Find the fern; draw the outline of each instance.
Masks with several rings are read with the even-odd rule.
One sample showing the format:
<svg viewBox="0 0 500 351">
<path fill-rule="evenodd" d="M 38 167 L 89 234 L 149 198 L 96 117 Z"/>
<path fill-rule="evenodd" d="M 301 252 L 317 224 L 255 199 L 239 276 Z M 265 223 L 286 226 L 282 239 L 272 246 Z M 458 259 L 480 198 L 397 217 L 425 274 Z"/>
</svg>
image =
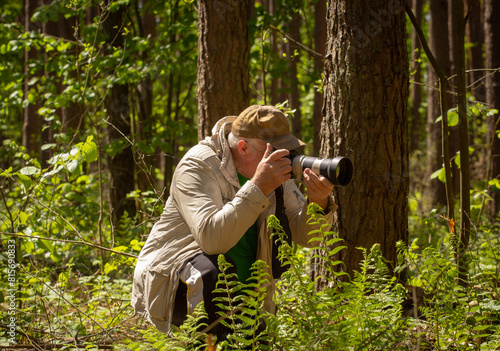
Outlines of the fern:
<svg viewBox="0 0 500 351">
<path fill-rule="evenodd" d="M 315 203 L 309 204 L 307 212 L 310 217 L 308 223 L 319 227 L 319 229 L 313 230 L 308 234 L 313 234 L 317 235 L 309 240 L 310 243 L 317 242 L 319 245 L 312 248 L 322 254 L 314 254 L 311 258 L 317 258 L 320 262 L 324 262 L 321 265 L 328 274 L 332 277 L 340 278 L 342 276 L 346 276 L 348 274 L 336 268 L 339 265 L 343 265 L 342 261 L 338 260 L 338 253 L 347 247 L 339 244 L 344 241 L 336 235 L 336 233 L 330 230 L 331 225 L 322 214 L 321 208 Z M 320 276 L 317 279 L 331 280 L 328 277 Z"/>
<path fill-rule="evenodd" d="M 219 255 L 218 261 L 220 272 L 216 290 L 213 292 L 221 295 L 214 299 L 221 310 L 219 313 L 222 318 L 220 322 L 232 332 L 227 337 L 227 341 L 224 341 L 219 344 L 223 349 L 237 350 L 241 349 L 262 350 L 266 349 L 267 337 L 263 321 L 264 317 L 263 306 L 264 301 L 268 292 L 269 284 L 269 276 L 267 272 L 268 267 L 266 263 L 262 261 L 256 261 L 252 266 L 251 271 L 252 271 L 250 283 L 244 284 L 237 280 L 236 274 L 227 272 L 233 266 L 228 263 L 223 255 Z"/>
</svg>

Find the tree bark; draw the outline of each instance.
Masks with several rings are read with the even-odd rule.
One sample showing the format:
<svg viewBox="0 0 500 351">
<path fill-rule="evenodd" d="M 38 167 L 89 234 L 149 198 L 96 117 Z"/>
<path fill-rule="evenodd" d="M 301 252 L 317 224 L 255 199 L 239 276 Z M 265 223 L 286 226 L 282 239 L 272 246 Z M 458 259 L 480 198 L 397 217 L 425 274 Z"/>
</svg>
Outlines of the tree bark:
<svg viewBox="0 0 500 351">
<path fill-rule="evenodd" d="M 315 71 L 319 74 L 323 71 L 325 50 L 326 50 L 326 11 L 327 7 L 326 0 L 318 0 L 315 5 L 315 19 L 314 36 L 315 52 L 317 53 L 314 58 L 314 63 Z M 323 93 L 317 90 L 316 89 L 314 97 L 314 107 L 313 114 L 314 128 L 313 151 L 314 156 L 318 156 L 319 154 L 321 144 L 320 137 L 321 126 L 323 119 L 322 109 L 323 107 Z"/>
<path fill-rule="evenodd" d="M 437 90 L 437 85 L 438 77 L 433 68 L 429 68 L 429 82 L 431 86 L 428 93 L 428 104 L 426 129 L 427 133 L 426 182 L 424 182 L 423 211 L 427 212 L 436 205 L 445 206 L 447 203 L 445 184 L 436 178 L 430 179 L 431 174 L 443 167 L 441 125 L 434 123 L 441 114 L 439 106 L 439 94 Z M 437 62 L 447 77 L 449 77 L 451 64 L 449 54 L 448 29 L 447 21 L 442 19 L 448 19 L 447 0 L 432 0 L 430 4 L 429 43 L 431 50 L 436 58 Z"/>
<path fill-rule="evenodd" d="M 153 81 L 151 74 L 147 74 L 137 85 L 136 95 L 138 100 L 137 129 L 138 139 L 142 141 L 146 145 L 150 144 L 153 138 L 155 121 L 153 114 Z M 141 53 L 141 57 L 144 62 L 149 62 L 149 53 L 153 46 L 152 44 L 155 37 L 155 27 L 156 19 L 154 13 L 151 12 L 149 6 L 143 7 L 140 11 L 138 1 L 134 2 L 136 16 L 140 37 L 145 38 L 150 38 L 150 47 Z M 137 185 L 140 190 L 144 190 L 156 186 L 152 172 L 153 168 L 160 168 L 160 154 L 156 149 L 149 148 L 147 157 L 142 159 L 141 169 L 137 172 Z"/>
<path fill-rule="evenodd" d="M 279 96 L 279 83 L 281 79 L 275 75 L 271 75 L 271 79 L 269 95 L 270 104 L 274 105 L 281 102 Z M 268 32 L 269 42 L 269 46 L 270 50 L 269 55 L 273 55 L 273 53 L 277 55 L 279 54 L 277 39 L 277 31 L 272 30 Z M 263 2 L 266 9 L 270 18 L 274 18 L 276 11 L 276 0 L 264 0 Z M 266 95 L 264 98 L 267 103 L 267 96 Z M 262 70 L 265 70 L 265 67 L 261 67 Z M 264 84 L 267 82 L 263 81 L 262 83 Z M 262 78 L 265 79 L 265 77 Z"/>
<path fill-rule="evenodd" d="M 199 51 L 198 66 L 198 139 L 200 140 L 211 134 L 211 129 L 217 120 L 227 115 L 237 115 L 249 105 L 249 45 L 248 28 L 249 0 L 198 0 L 198 18 L 199 36 L 198 47 Z"/>
<path fill-rule="evenodd" d="M 32 157 L 37 157 L 40 151 L 40 147 L 39 143 L 40 139 L 40 123 L 37 111 L 39 107 L 34 103 L 30 103 L 24 108 L 22 134 L 22 144 L 26 149 L 27 153 Z M 33 59 L 37 57 L 36 49 L 33 47 L 29 50 L 25 50 L 24 63 L 24 71 L 25 77 L 24 84 L 24 96 L 27 100 L 30 89 L 28 85 L 29 79 L 29 70 L 28 66 L 29 60 Z M 39 5 L 38 2 L 27 0 L 24 1 L 24 20 L 25 32 L 29 32 L 32 28 L 30 28 L 31 23 L 30 20 L 37 5 Z"/>
<path fill-rule="evenodd" d="M 291 133 L 300 139 L 302 137 L 300 93 L 297 75 L 297 62 L 299 61 L 300 47 L 296 44 L 301 42 L 300 37 L 301 14 L 297 11 L 289 25 L 289 35 L 292 40 L 288 40 L 286 44 L 286 51 L 288 62 L 288 69 L 287 73 L 288 97 L 289 107 L 296 111 L 291 119 Z M 296 51 L 298 55 L 295 55 Z"/>
<path fill-rule="evenodd" d="M 325 100 L 324 109 L 325 121 L 322 126 L 320 155 L 325 158 L 340 155 L 348 156 L 354 163 L 354 177 L 348 186 L 334 188 L 334 195 L 339 207 L 335 214 L 333 230 L 344 240 L 348 248 L 339 253 L 349 275 L 358 269 L 363 256 L 358 247 L 370 248 L 375 244 L 379 244 L 385 258 L 392 263 L 396 262 L 396 241 L 408 242 L 407 201 L 409 184 L 408 163 L 408 122 L 407 109 L 409 89 L 408 84 L 409 73 L 405 37 L 405 14 L 403 1 L 364 0 L 360 1 L 343 0 L 330 2 L 327 16 L 328 38 L 325 65 Z M 312 272 L 316 277 L 325 272 Z"/>
<path fill-rule="evenodd" d="M 485 0 L 485 35 L 486 69 L 496 69 L 496 72 L 488 72 L 486 79 L 486 99 L 488 108 L 500 110 L 500 73 L 498 70 L 500 67 L 500 23 L 498 19 L 500 15 L 500 3 L 496 0 Z M 488 117 L 488 144 L 491 145 L 489 156 L 491 163 L 489 179 L 500 178 L 500 139 L 496 136 L 500 128 L 500 115 L 496 114 Z M 492 219 L 499 215 L 500 207 L 500 190 L 495 188 L 490 188 L 489 193 L 493 200 L 488 203 L 488 212 Z"/>
<path fill-rule="evenodd" d="M 116 225 L 126 211 L 130 217 L 134 217 L 136 213 L 135 203 L 133 199 L 127 199 L 127 195 L 135 189 L 135 185 L 134 174 L 135 164 L 131 146 L 125 137 L 130 139 L 131 131 L 131 123 L 129 99 L 129 88 L 127 84 L 119 83 L 115 83 L 108 91 L 105 101 L 105 105 L 109 124 L 106 127 L 106 142 L 111 145 L 121 143 L 122 146 L 116 154 L 107 156 L 109 176 L 109 198 L 113 223 Z M 115 12 L 110 12 L 103 24 L 103 31 L 107 38 L 107 42 L 110 47 L 124 47 L 124 38 L 121 30 L 125 20 L 125 9 L 122 7 Z"/>
<path fill-rule="evenodd" d="M 468 73 L 468 83 L 471 93 L 477 101 L 486 102 L 486 94 L 484 82 L 482 79 L 484 73 L 480 70 L 484 68 L 483 52 L 482 45 L 484 42 L 484 29 L 481 2 L 478 0 L 465 0 L 467 4 L 468 14 L 467 13 L 468 19 L 466 25 L 466 33 L 468 42 L 470 46 L 468 50 L 468 69 L 472 71 Z"/>
<path fill-rule="evenodd" d="M 63 132 L 72 133 L 76 132 L 79 128 L 83 129 L 82 120 L 81 121 L 82 116 L 81 107 L 77 103 L 73 101 L 69 101 L 67 106 L 62 106 L 61 111 L 61 116 L 62 128 Z M 59 15 L 58 27 L 59 35 L 63 38 L 67 40 L 74 41 L 75 39 L 74 32 L 77 25 L 76 17 L 72 17 L 66 18 L 63 14 Z M 75 48 L 72 50 L 75 55 L 77 55 L 77 48 L 75 44 Z M 76 72 L 72 72 L 72 76 L 76 81 Z M 62 90 L 66 87 L 62 86 Z"/>
<path fill-rule="evenodd" d="M 422 79 L 421 65 L 419 61 L 421 57 L 421 46 L 420 41 L 415 31 L 413 31 L 411 37 L 412 45 L 411 60 L 414 84 L 411 85 L 411 110 L 412 124 L 410 142 L 410 153 L 411 153 L 419 149 L 419 144 L 422 125 L 422 119 L 420 113 L 420 107 L 422 100 L 422 89 L 420 84 Z M 422 0 L 412 0 L 412 8 L 418 23 L 421 24 L 422 14 L 422 6 L 423 8 Z"/>
<path fill-rule="evenodd" d="M 469 246 L 470 226 L 470 167 L 469 144 L 468 122 L 467 109 L 466 84 L 465 67 L 465 44 L 464 40 L 465 34 L 464 7 L 463 1 L 454 1 L 452 7 L 454 26 L 456 30 L 454 41 L 454 52 L 456 73 L 457 93 L 457 111 L 459 116 L 460 182 L 460 199 L 461 211 L 460 222 L 461 222 L 456 253 L 458 269 L 458 283 L 464 286 L 467 284 L 467 261 L 465 253 Z"/>
<path fill-rule="evenodd" d="M 450 67 L 449 81 L 451 90 L 455 92 L 448 95 L 448 106 L 451 108 L 456 108 L 458 102 L 457 97 L 458 91 L 458 66 L 461 66 L 460 59 L 457 55 L 460 49 L 454 46 L 458 45 L 456 44 L 459 29 L 461 28 L 457 27 L 458 19 L 453 8 L 457 0 L 448 0 L 448 32 L 449 38 L 448 38 L 450 49 L 449 55 L 451 64 Z M 460 136 L 459 125 L 449 127 L 449 141 L 450 153 L 454 159 L 454 157 L 460 149 Z M 455 162 L 451 162 L 453 190 L 455 194 L 460 194 L 460 170 Z"/>
</svg>

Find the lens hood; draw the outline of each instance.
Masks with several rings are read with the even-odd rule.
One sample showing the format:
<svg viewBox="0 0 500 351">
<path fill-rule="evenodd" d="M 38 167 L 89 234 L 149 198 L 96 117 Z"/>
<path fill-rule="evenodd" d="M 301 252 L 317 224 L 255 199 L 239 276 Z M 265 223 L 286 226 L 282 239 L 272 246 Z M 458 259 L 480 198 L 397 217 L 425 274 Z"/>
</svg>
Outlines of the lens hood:
<svg viewBox="0 0 500 351">
<path fill-rule="evenodd" d="M 325 175 L 334 185 L 339 186 L 345 186 L 349 184 L 352 178 L 353 172 L 353 166 L 351 161 L 348 157 L 338 156 L 331 160 L 331 164 L 324 169 L 328 172 L 328 175 Z"/>
</svg>

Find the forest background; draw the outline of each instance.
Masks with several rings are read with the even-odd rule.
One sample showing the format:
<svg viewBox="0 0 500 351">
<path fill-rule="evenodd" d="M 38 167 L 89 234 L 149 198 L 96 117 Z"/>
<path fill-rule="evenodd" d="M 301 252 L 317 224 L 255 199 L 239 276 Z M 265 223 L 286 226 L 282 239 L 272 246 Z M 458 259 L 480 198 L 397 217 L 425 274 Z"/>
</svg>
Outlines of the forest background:
<svg viewBox="0 0 500 351">
<path fill-rule="evenodd" d="M 296 269 L 283 279 L 278 305 L 287 306 L 268 324 L 276 349 L 344 349 L 349 348 L 398 349 L 496 349 L 500 343 L 498 324 L 499 298 L 498 216 L 500 203 L 499 112 L 500 99 L 500 26 L 492 19 L 500 15 L 500 5 L 493 0 L 465 1 L 460 13 L 454 0 L 359 1 L 359 18 L 339 15 L 349 2 L 281 0 L 253 1 L 85 1 L 81 0 L 2 2 L 0 29 L 0 143 L 0 201 L 2 280 L 0 339 L 2 347 L 98 349 L 203 348 L 205 340 L 188 327 L 167 339 L 134 314 L 130 304 L 131 282 L 135 260 L 166 199 L 176 162 L 201 138 L 208 136 L 215 120 L 226 115 L 235 115 L 251 103 L 277 104 L 289 115 L 293 133 L 307 143 L 306 154 L 328 157 L 340 154 L 353 158 L 355 169 L 353 183 L 334 192 L 340 206 L 335 233 L 325 232 L 325 245 L 316 247 L 311 270 L 310 252 L 295 249 L 289 259 Z M 338 67 L 360 73 L 363 65 L 378 64 L 369 48 L 377 41 L 388 56 L 387 72 L 395 71 L 399 95 L 373 120 L 371 110 L 379 110 L 358 100 L 354 83 L 370 88 L 368 94 L 378 95 L 374 86 L 390 85 L 383 75 L 352 75 L 339 91 L 342 101 L 334 102 L 330 60 L 350 45 L 358 55 Z M 387 158 L 374 146 L 395 139 L 398 143 Z M 348 117 L 331 110 L 335 103 L 354 113 Z M 355 133 L 363 135 L 356 150 L 347 140 L 357 140 Z M 356 198 L 384 198 L 387 202 L 364 202 Z M 384 35 L 392 31 L 401 41 L 384 40 Z M 229 348 L 246 343 L 236 336 Z M 336 41 L 338 33 L 358 33 Z M 392 50 L 403 44 L 403 56 Z M 264 336 L 252 336 L 252 347 Z M 333 242 L 341 246 L 325 251 Z M 368 161 L 359 156 L 374 153 Z M 383 174 L 382 186 L 376 174 Z"/>
</svg>

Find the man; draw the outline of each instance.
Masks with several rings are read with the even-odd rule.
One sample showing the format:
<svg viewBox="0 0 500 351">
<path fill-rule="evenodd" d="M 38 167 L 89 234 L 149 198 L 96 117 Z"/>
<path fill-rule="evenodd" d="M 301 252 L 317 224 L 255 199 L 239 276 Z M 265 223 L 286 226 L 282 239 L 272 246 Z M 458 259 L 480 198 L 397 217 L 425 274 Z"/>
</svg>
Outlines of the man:
<svg viewBox="0 0 500 351">
<path fill-rule="evenodd" d="M 304 146 L 303 142 L 291 135 L 287 118 L 280 110 L 272 106 L 253 105 L 246 109 L 237 117 L 232 116 L 221 119 L 213 129 L 213 136 L 202 141 L 188 152 L 179 163 L 174 173 L 170 194 L 160 219 L 154 226 L 139 256 L 134 276 L 132 303 L 137 313 L 141 314 L 161 331 L 168 333 L 172 324 L 179 325 L 200 301 L 204 301 L 210 324 L 218 317 L 212 294 L 217 278 L 217 256 L 222 253 L 235 265 L 239 280 L 244 281 L 250 276 L 249 268 L 254 261 L 263 259 L 272 268 L 272 242 L 266 223 L 267 218 L 276 211 L 276 203 L 283 204 L 293 241 L 300 245 L 309 246 L 309 232 L 315 228 L 308 224 L 307 202 L 291 177 L 291 161 L 287 156 L 289 151 Z M 308 201 L 317 203 L 324 211 L 328 220 L 332 221 L 335 208 L 331 194 L 333 187 L 329 180 L 306 169 L 302 178 L 308 191 Z M 272 281 L 264 306 L 267 311 L 274 312 L 272 297 L 275 285 Z M 274 274 L 269 267 L 270 278 Z"/>
</svg>

